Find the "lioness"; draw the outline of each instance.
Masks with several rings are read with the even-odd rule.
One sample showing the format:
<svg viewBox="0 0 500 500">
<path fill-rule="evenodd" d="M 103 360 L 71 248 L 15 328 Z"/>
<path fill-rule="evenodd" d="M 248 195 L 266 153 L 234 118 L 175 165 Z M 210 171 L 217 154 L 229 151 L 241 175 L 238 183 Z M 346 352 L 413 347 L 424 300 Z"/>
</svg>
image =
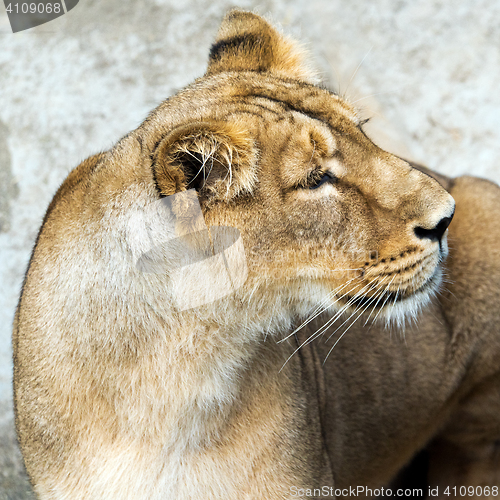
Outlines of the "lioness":
<svg viewBox="0 0 500 500">
<path fill-rule="evenodd" d="M 26 468 L 40 499 L 235 499 L 332 498 L 348 486 L 378 487 L 387 483 L 417 452 L 430 443 L 429 485 L 445 486 L 493 486 L 498 477 L 497 451 L 500 434 L 499 337 L 496 324 L 500 283 L 498 187 L 478 179 L 441 180 L 376 147 L 366 136 L 354 107 L 318 85 L 299 48 L 255 14 L 233 11 L 225 17 L 211 52 L 207 74 L 156 108 L 139 128 L 120 140 L 111 151 L 88 158 L 67 177 L 48 209 L 26 275 L 14 325 L 14 381 L 17 430 Z M 244 277 L 230 293 L 219 293 L 227 284 L 223 274 L 198 272 L 207 255 L 197 248 L 205 240 L 216 258 L 217 238 L 204 227 L 233 227 L 242 238 L 221 246 L 227 268 Z M 315 327 L 290 334 L 299 319 L 311 318 L 326 310 L 338 336 L 360 316 L 335 350 L 320 338 L 325 319 Z M 147 239 L 159 236 L 188 239 L 174 258 Z M 451 254 L 445 273 L 448 282 L 439 294 L 447 248 L 447 229 L 456 208 L 450 191 L 458 203 L 455 220 L 450 228 Z M 158 248 L 161 266 L 149 268 L 144 264 Z M 204 258 L 182 263 L 183 249 Z M 242 240 L 246 258 L 228 252 Z M 396 324 L 391 337 L 377 318 Z M 197 202 L 202 208 L 202 222 L 194 216 Z M 214 293 L 199 302 L 198 290 Z M 170 202 L 168 214 L 157 207 Z M 404 327 L 407 343 L 398 340 Z"/>
</svg>

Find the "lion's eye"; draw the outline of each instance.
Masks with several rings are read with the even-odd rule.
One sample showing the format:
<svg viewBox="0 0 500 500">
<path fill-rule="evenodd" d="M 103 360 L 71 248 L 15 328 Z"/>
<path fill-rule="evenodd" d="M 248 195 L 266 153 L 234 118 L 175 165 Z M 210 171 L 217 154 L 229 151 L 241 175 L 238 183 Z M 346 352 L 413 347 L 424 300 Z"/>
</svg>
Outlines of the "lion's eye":
<svg viewBox="0 0 500 500">
<path fill-rule="evenodd" d="M 328 182 L 332 183 L 336 181 L 337 180 L 335 176 L 328 172 L 325 172 L 320 175 L 311 176 L 311 177 L 308 181 L 307 187 L 310 189 L 316 189 Z"/>
</svg>

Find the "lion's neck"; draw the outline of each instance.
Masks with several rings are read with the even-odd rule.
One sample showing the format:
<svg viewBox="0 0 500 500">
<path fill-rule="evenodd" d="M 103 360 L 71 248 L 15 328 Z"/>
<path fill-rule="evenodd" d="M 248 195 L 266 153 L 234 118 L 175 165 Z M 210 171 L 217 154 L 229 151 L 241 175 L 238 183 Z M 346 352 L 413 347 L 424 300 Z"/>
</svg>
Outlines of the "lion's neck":
<svg viewBox="0 0 500 500">
<path fill-rule="evenodd" d="M 207 322 L 186 314 L 182 317 L 172 319 L 166 324 L 154 324 L 151 329 L 154 333 L 146 344 L 148 350 L 141 353 L 131 379 L 137 382 L 129 388 L 130 396 L 140 401 L 142 411 L 136 415 L 142 422 L 138 429 L 164 441 L 166 449 L 175 451 L 199 449 L 221 438 L 235 406 L 239 404 L 241 393 L 241 382 L 253 360 L 264 337 L 262 330 L 256 325 L 252 328 L 235 321 L 228 325 Z M 117 414 L 128 414 L 128 409 L 124 408 Z"/>
<path fill-rule="evenodd" d="M 116 415 L 126 415 L 123 424 L 134 434 L 145 435 L 164 443 L 167 449 L 186 450 L 204 446 L 222 436 L 229 419 L 241 399 L 241 382 L 252 364 L 263 341 L 270 333 L 286 331 L 290 326 L 289 298 L 276 291 L 269 292 L 264 286 L 257 288 L 251 299 L 232 296 L 214 303 L 209 307 L 176 312 L 172 308 L 161 276 L 152 275 L 145 281 L 142 276 L 136 277 L 128 299 L 121 294 L 116 299 L 117 305 L 111 309 L 127 308 L 122 315 L 128 319 L 135 318 L 129 326 L 131 334 L 130 344 L 134 345 L 134 361 L 127 366 L 127 372 L 122 375 L 123 383 L 116 390 L 123 395 L 116 403 Z M 109 324 L 101 326 L 103 331 L 112 331 L 116 326 L 116 310 L 109 317 Z M 126 339 L 120 336 L 119 343 L 112 349 L 119 349 Z M 125 379 L 132 382 L 125 385 Z"/>
</svg>

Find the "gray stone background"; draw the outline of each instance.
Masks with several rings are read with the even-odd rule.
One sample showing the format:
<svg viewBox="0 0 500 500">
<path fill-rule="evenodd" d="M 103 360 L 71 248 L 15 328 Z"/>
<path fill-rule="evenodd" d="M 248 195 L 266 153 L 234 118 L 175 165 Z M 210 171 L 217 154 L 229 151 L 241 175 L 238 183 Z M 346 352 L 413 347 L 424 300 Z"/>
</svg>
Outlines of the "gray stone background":
<svg viewBox="0 0 500 500">
<path fill-rule="evenodd" d="M 47 24 L 12 35 L 3 3 L 0 13 L 0 500 L 31 498 L 15 442 L 11 398 L 11 324 L 24 271 L 43 214 L 54 193 L 69 171 L 88 155 L 106 149 L 143 120 L 150 109 L 204 72 L 209 47 L 222 17 L 229 8 L 237 6 L 271 16 L 286 32 L 306 42 L 325 81 L 357 105 L 364 117 L 373 117 L 367 130 L 382 147 L 452 176 L 468 173 L 500 181 L 500 3 L 493 0 L 345 0 L 184 1 L 82 0 L 71 12 Z"/>
</svg>

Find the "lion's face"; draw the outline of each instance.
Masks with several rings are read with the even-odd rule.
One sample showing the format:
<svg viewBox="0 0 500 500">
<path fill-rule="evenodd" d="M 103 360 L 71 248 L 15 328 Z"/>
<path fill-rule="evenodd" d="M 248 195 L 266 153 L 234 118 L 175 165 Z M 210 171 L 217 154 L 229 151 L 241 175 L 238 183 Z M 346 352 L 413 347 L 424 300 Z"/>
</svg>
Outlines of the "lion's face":
<svg viewBox="0 0 500 500">
<path fill-rule="evenodd" d="M 181 95 L 182 99 L 200 102 L 195 120 L 185 122 L 157 142 L 152 156 L 156 182 L 165 196 L 194 186 L 198 191 L 207 224 L 213 226 L 227 225 L 238 228 L 242 233 L 249 270 L 249 278 L 240 293 L 249 298 L 258 288 L 261 298 L 271 289 L 274 298 L 278 289 L 290 304 L 309 304 L 328 294 L 330 302 L 346 308 L 407 311 L 424 302 L 440 281 L 439 263 L 447 253 L 446 230 L 454 212 L 454 200 L 435 180 L 413 168 L 406 162 L 378 148 L 365 134 L 354 109 L 336 95 L 308 82 L 292 46 L 262 20 L 250 14 L 237 13 L 227 18 L 211 54 L 211 62 L 207 76 Z M 288 59 L 278 60 L 286 52 Z"/>
</svg>

